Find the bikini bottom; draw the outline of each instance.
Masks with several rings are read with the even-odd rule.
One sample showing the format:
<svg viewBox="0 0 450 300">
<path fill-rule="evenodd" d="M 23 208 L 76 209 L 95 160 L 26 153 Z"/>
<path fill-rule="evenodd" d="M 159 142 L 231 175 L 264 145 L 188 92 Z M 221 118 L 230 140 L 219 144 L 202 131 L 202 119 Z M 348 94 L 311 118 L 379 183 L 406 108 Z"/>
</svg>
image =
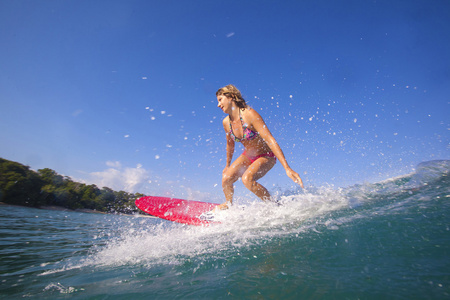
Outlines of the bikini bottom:
<svg viewBox="0 0 450 300">
<path fill-rule="evenodd" d="M 251 156 L 246 153 L 246 151 L 244 151 L 243 154 L 245 156 L 251 161 L 251 163 L 255 162 L 258 158 L 263 157 L 274 157 L 276 160 L 276 157 L 274 153 L 272 152 L 263 153 L 256 156 Z"/>
</svg>

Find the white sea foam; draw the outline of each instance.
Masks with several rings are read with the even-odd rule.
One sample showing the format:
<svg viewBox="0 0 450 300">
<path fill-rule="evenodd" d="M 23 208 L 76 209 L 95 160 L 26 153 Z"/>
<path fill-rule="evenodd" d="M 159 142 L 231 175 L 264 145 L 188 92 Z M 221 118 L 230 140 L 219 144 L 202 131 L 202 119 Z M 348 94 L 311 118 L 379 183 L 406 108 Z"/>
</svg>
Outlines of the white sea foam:
<svg viewBox="0 0 450 300">
<path fill-rule="evenodd" d="M 316 230 L 317 225 L 323 224 L 321 217 L 331 212 L 348 207 L 348 202 L 342 192 L 330 189 L 322 189 L 314 192 L 280 197 L 281 206 L 271 203 L 254 202 L 247 205 L 235 205 L 229 209 L 215 214 L 215 220 L 220 223 L 205 227 L 186 225 L 157 220 L 156 226 L 154 218 L 130 218 L 130 223 L 121 225 L 117 232 L 102 234 L 109 237 L 105 245 L 100 246 L 85 257 L 68 261 L 61 267 L 46 271 L 40 275 L 45 275 L 87 267 L 104 267 L 130 265 L 140 265 L 151 266 L 160 264 L 169 265 L 175 265 L 182 264 L 187 260 L 209 259 L 214 256 L 223 258 L 236 255 L 244 249 L 263 243 L 271 239 L 293 234 L 297 236 L 308 230 Z"/>
<path fill-rule="evenodd" d="M 56 291 L 60 293 L 61 294 L 70 294 L 75 292 L 79 290 L 73 287 L 66 287 L 59 283 L 51 283 L 44 288 L 44 291 Z M 80 289 L 83 290 L 85 289 Z"/>
<path fill-rule="evenodd" d="M 83 260 L 79 266 L 117 266 L 131 264 L 153 265 L 158 264 L 181 264 L 187 259 L 198 258 L 204 255 L 223 257 L 225 252 L 234 255 L 242 249 L 274 238 L 292 234 L 298 234 L 313 229 L 319 222 L 318 218 L 333 211 L 348 207 L 348 202 L 341 192 L 328 189 L 316 194 L 304 194 L 280 197 L 283 205 L 277 206 L 276 204 L 257 202 L 244 206 L 235 205 L 231 209 L 217 213 L 214 219 L 221 223 L 206 227 L 190 226 L 162 221 L 159 225 L 153 225 L 146 218 L 136 218 L 133 225 L 128 228 L 124 227 L 117 237 Z"/>
</svg>

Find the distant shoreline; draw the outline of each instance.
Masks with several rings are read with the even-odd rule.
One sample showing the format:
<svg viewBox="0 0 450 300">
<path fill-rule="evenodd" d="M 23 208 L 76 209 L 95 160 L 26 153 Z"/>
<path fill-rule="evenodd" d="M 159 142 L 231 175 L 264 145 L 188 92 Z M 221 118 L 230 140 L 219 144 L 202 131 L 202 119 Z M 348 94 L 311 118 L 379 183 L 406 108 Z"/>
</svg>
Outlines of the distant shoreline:
<svg viewBox="0 0 450 300">
<path fill-rule="evenodd" d="M 89 185 L 74 181 L 69 177 L 60 175 L 55 171 L 48 168 L 40 169 L 36 171 L 31 170 L 30 167 L 17 162 L 7 160 L 0 157 L 0 187 L 0 202 L 27 207 L 33 207 L 54 210 L 61 210 L 61 207 L 76 211 L 91 213 L 104 213 L 131 214 L 142 213 L 135 205 L 135 200 L 146 195 L 138 193 L 131 193 L 123 191 L 115 191 L 107 187 L 99 188 L 94 184 Z"/>
<path fill-rule="evenodd" d="M 157 217 L 147 214 L 132 214 L 114 213 L 110 213 L 98 211 L 90 209 L 75 209 L 75 210 L 59 206 L 45 206 L 37 207 L 25 206 L 10 204 L 2 202 L 0 202 L 0 206 L 22 207 L 41 209 L 55 211 L 63 211 L 74 212 L 87 213 L 104 214 L 119 215 L 137 217 L 144 217 L 157 218 Z"/>
</svg>

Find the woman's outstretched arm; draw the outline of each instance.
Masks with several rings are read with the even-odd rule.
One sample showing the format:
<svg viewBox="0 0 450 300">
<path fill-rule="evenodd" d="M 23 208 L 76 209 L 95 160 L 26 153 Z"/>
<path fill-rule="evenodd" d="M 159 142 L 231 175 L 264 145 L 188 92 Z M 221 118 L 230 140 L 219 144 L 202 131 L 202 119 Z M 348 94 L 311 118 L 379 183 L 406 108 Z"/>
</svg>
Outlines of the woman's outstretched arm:
<svg viewBox="0 0 450 300">
<path fill-rule="evenodd" d="M 303 188 L 304 188 L 302 180 L 297 172 L 292 169 L 287 162 L 282 150 L 268 128 L 263 119 L 254 109 L 248 111 L 247 115 L 251 121 L 251 125 L 256 129 L 263 140 L 265 141 L 284 168 L 288 177 L 292 179 L 295 183 L 299 184 Z"/>
</svg>

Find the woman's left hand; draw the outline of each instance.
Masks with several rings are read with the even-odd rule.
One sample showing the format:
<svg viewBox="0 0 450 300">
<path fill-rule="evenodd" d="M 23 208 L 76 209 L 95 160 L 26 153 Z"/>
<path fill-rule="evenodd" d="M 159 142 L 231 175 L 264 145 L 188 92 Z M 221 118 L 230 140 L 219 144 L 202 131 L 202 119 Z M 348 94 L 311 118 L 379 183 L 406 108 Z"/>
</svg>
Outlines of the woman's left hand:
<svg viewBox="0 0 450 300">
<path fill-rule="evenodd" d="M 298 184 L 303 188 L 304 188 L 303 182 L 298 173 L 293 170 L 289 168 L 286 171 L 287 176 L 291 178 L 294 182 Z"/>
</svg>

